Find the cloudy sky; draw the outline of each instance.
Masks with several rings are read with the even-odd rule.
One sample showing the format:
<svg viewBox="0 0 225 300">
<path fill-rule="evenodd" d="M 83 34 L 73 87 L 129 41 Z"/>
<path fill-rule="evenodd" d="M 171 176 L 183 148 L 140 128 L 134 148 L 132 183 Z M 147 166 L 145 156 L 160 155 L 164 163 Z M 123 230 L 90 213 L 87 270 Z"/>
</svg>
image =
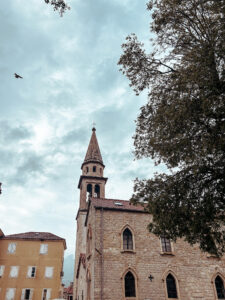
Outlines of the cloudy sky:
<svg viewBox="0 0 225 300">
<path fill-rule="evenodd" d="M 146 0 L 71 0 L 67 2 L 72 8 L 61 18 L 50 5 L 46 5 L 43 0 L 8 0 L 1 3 L 0 14 L 0 102 L 1 106 L 0 125 L 0 180 L 3 184 L 3 192 L 0 196 L 0 226 L 5 234 L 9 234 L 30 231 L 47 231 L 66 238 L 68 248 L 66 255 L 74 253 L 76 223 L 75 218 L 79 201 L 79 192 L 77 185 L 81 172 L 80 168 L 86 152 L 91 134 L 92 122 L 96 123 L 98 140 L 105 165 L 105 176 L 109 178 L 106 188 L 106 197 L 110 198 L 129 199 L 132 193 L 133 181 L 135 177 L 149 177 L 158 170 L 150 160 L 134 161 L 132 137 L 135 129 L 135 122 L 140 106 L 146 102 L 146 94 L 137 97 L 129 86 L 129 82 L 119 71 L 117 63 L 122 52 L 121 45 L 128 34 L 135 32 L 148 47 L 150 14 L 146 9 Z M 13 77 L 14 72 L 22 75 L 24 79 L 17 79 Z"/>
</svg>

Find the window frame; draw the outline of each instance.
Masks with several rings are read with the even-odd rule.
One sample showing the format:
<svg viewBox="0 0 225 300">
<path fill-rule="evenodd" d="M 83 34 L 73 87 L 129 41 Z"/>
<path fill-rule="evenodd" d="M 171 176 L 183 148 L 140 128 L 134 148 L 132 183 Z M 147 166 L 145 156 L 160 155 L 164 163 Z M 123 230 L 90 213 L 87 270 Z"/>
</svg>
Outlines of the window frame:
<svg viewBox="0 0 225 300">
<path fill-rule="evenodd" d="M 54 267 L 52 266 L 46 266 L 45 268 L 45 272 L 44 277 L 47 279 L 53 279 L 54 275 Z M 51 269 L 52 274 L 50 275 L 52 276 L 46 276 L 46 273 L 48 269 Z"/>
<path fill-rule="evenodd" d="M 5 300 L 8 300 L 9 298 L 6 298 L 7 296 L 7 294 L 9 290 L 13 290 L 13 298 L 10 298 L 10 299 L 10 300 L 14 300 L 15 299 L 16 289 L 17 288 L 8 288 L 6 289 L 5 298 Z"/>
<path fill-rule="evenodd" d="M 179 281 L 175 273 L 170 269 L 166 271 L 163 275 L 163 276 L 162 280 L 165 293 L 165 299 L 168 300 L 177 300 L 181 299 L 179 285 Z M 167 277 L 170 273 L 173 277 L 175 281 L 177 294 L 177 298 L 169 298 L 168 296 L 167 283 L 166 281 Z"/>
<path fill-rule="evenodd" d="M 43 255 L 47 255 L 48 253 L 49 248 L 48 250 L 48 244 L 47 243 L 43 243 L 39 245 L 41 246 L 40 247 L 39 254 Z M 43 253 L 42 248 L 45 249 L 46 247 L 47 251 L 46 249 Z M 45 248 L 43 248 L 44 245 Z"/>
<path fill-rule="evenodd" d="M 41 300 L 46 300 L 50 299 L 51 297 L 51 290 L 53 289 L 49 288 L 43 288 L 42 292 L 42 296 Z M 46 298 L 45 299 L 43 298 L 44 296 L 44 292 L 46 289 Z"/>
<path fill-rule="evenodd" d="M 7 254 L 15 254 L 16 253 L 17 243 L 15 242 L 10 242 L 9 244 L 8 242 Z M 9 250 L 10 246 L 13 247 L 15 246 L 14 250 L 12 252 Z"/>
<path fill-rule="evenodd" d="M 225 276 L 220 272 L 216 272 L 213 276 L 211 282 L 212 283 L 215 297 L 216 300 L 224 299 L 222 298 L 218 298 L 217 291 L 215 283 L 216 278 L 219 276 L 223 282 L 224 288 L 225 290 Z"/>
<path fill-rule="evenodd" d="M 121 253 L 136 253 L 135 250 L 136 249 L 135 244 L 135 237 L 134 232 L 131 227 L 127 224 L 124 226 L 123 227 L 120 232 L 121 240 Z M 123 238 L 123 234 L 126 229 L 129 229 L 130 233 L 131 231 L 132 237 L 133 249 L 124 249 Z"/>
<path fill-rule="evenodd" d="M 10 278 L 18 278 L 19 274 L 19 266 L 10 266 L 9 277 Z M 17 272 L 15 276 L 12 276 L 11 271 L 12 273 L 13 267 L 15 271 L 16 269 L 16 273 Z"/>
<path fill-rule="evenodd" d="M 121 276 L 121 280 L 122 288 L 123 297 L 121 297 L 125 300 L 135 300 L 139 299 L 138 282 L 138 278 L 135 270 L 134 269 L 129 267 L 129 268 L 126 269 Z M 133 297 L 125 297 L 125 277 L 128 272 L 131 272 L 134 277 L 135 283 L 135 295 L 137 296 Z"/>
<path fill-rule="evenodd" d="M 4 275 L 5 267 L 5 265 L 0 265 L 0 277 L 1 279 Z"/>
<path fill-rule="evenodd" d="M 174 253 L 173 244 L 171 240 L 164 237 L 165 236 L 160 236 L 162 237 L 159 237 L 160 243 L 161 254 L 168 255 L 174 255 Z M 167 248 L 166 244 L 169 240 L 170 246 L 170 251 L 168 251 L 165 249 L 164 248 L 164 244 L 166 249 L 166 246 Z M 163 242 L 161 241 L 164 240 Z"/>
<path fill-rule="evenodd" d="M 27 278 L 36 278 L 37 267 L 35 266 L 28 266 L 27 274 Z M 34 276 L 32 276 L 33 272 L 33 267 L 35 271 L 34 272 Z"/>
</svg>

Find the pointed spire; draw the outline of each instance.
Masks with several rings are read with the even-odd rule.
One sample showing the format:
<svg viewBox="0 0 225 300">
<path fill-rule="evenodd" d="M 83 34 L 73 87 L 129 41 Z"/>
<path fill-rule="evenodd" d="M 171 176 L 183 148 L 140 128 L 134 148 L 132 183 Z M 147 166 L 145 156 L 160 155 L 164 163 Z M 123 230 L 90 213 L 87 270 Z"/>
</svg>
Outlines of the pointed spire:
<svg viewBox="0 0 225 300">
<path fill-rule="evenodd" d="M 93 162 L 97 162 L 103 165 L 104 166 L 100 150 L 97 139 L 96 134 L 96 130 L 94 126 L 92 129 L 92 134 L 87 151 L 84 161 L 82 165 L 86 163 Z"/>
</svg>

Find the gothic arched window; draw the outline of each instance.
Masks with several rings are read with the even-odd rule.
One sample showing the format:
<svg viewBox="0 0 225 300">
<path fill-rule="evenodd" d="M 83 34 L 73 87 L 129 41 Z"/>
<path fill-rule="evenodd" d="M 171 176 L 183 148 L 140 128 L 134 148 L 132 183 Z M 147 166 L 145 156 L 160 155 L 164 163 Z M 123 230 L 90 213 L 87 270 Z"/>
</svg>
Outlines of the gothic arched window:
<svg viewBox="0 0 225 300">
<path fill-rule="evenodd" d="M 166 278 L 166 282 L 167 290 L 168 298 L 178 298 L 177 295 L 176 281 L 174 277 L 170 274 L 168 274 L 168 276 Z"/>
<path fill-rule="evenodd" d="M 133 239 L 131 231 L 127 228 L 123 231 L 123 249 L 126 250 L 133 250 Z"/>
<path fill-rule="evenodd" d="M 225 294 L 224 285 L 223 281 L 219 275 L 215 278 L 215 285 L 218 299 L 225 299 Z"/>
<path fill-rule="evenodd" d="M 135 279 L 133 274 L 129 271 L 130 272 L 127 272 L 124 279 L 125 289 L 125 297 L 136 297 L 135 284 Z"/>
</svg>

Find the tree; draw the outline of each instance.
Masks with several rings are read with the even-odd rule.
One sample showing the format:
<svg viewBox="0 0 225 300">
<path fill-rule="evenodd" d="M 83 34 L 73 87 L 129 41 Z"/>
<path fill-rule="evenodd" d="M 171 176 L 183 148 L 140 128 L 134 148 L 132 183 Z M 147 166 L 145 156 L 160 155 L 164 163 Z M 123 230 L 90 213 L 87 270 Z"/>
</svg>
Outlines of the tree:
<svg viewBox="0 0 225 300">
<path fill-rule="evenodd" d="M 62 16 L 66 9 L 69 10 L 70 8 L 65 2 L 64 0 L 43 0 L 46 1 L 44 2 L 53 6 L 54 10 L 59 10 L 60 15 Z"/>
<path fill-rule="evenodd" d="M 118 63 L 121 67 L 121 71 L 127 76 L 134 90 L 138 95 L 143 89 L 148 89 L 148 103 L 142 107 L 136 122 L 136 132 L 134 138 L 135 152 L 136 158 L 151 157 L 158 164 L 162 162 L 166 164 L 170 172 L 166 174 L 157 174 L 151 179 L 141 180 L 135 179 L 134 191 L 131 201 L 144 203 L 147 210 L 153 215 L 153 219 L 149 226 L 149 230 L 159 236 L 165 236 L 172 239 L 183 238 L 190 244 L 199 243 L 201 250 L 218 256 L 223 254 L 225 250 L 225 201 L 224 197 L 225 187 L 225 39 L 225 1 L 193 0 L 152 0 L 147 3 L 147 8 L 152 14 L 151 28 L 153 48 L 152 52 L 147 55 L 143 44 L 139 42 L 135 34 L 129 35 L 122 46 L 123 52 Z"/>
</svg>

